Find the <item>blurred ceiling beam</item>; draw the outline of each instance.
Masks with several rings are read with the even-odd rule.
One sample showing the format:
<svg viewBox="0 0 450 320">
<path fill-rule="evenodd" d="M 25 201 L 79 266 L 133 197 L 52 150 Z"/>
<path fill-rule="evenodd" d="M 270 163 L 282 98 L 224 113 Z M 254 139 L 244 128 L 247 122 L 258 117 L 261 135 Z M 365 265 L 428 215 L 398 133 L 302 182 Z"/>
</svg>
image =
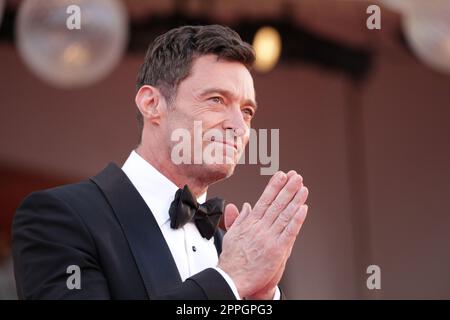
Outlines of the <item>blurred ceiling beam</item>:
<svg viewBox="0 0 450 320">
<path fill-rule="evenodd" d="M 278 28 L 282 36 L 283 46 L 281 61 L 305 61 L 330 69 L 341 71 L 357 79 L 363 78 L 370 68 L 372 54 L 381 46 L 402 42 L 401 31 L 401 15 L 375 1 L 357 0 L 238 0 L 177 0 L 159 1 L 137 0 L 123 0 L 129 12 L 131 24 L 131 32 L 129 50 L 134 51 L 145 51 L 152 39 L 168 29 L 185 24 L 200 24 L 219 23 L 228 25 L 238 31 L 246 41 L 251 42 L 257 29 L 265 24 Z M 0 41 L 5 40 L 13 41 L 14 23 L 17 10 L 20 0 L 8 0 L 3 25 L 0 30 Z M 366 25 L 367 14 L 366 10 L 369 5 L 375 3 L 382 7 L 382 30 L 367 30 Z"/>
<path fill-rule="evenodd" d="M 369 1 L 365 0 L 231 0 L 172 0 L 160 1 L 138 0 L 122 0 L 126 5 L 132 23 L 138 23 L 162 16 L 182 15 L 190 19 L 209 20 L 228 25 L 237 25 L 243 21 L 254 20 L 275 20 L 284 19 L 288 16 L 292 17 L 299 25 L 313 32 L 336 41 L 353 46 L 364 46 L 373 45 L 381 41 L 389 41 L 396 38 L 401 32 L 401 15 L 390 7 L 385 7 L 382 0 Z M 382 9 L 382 30 L 377 31 L 369 30 L 365 27 L 367 18 L 366 9 L 370 4 L 378 4 Z M 7 0 L 7 7 L 11 10 L 16 11 L 22 0 Z"/>
<path fill-rule="evenodd" d="M 355 46 L 372 46 L 381 41 L 389 41 L 396 38 L 401 31 L 401 15 L 390 7 L 386 7 L 382 1 L 350 0 L 248 0 L 244 1 L 238 0 L 182 0 L 158 1 L 136 0 L 125 0 L 132 20 L 145 20 L 162 14 L 167 15 L 179 12 L 192 19 L 204 18 L 228 25 L 235 25 L 246 20 L 273 20 L 284 19 L 288 15 L 293 16 L 296 22 L 303 27 L 339 42 Z M 382 11 L 382 30 L 378 31 L 368 30 L 366 24 L 367 15 L 366 8 L 373 4 L 379 5 Z"/>
</svg>

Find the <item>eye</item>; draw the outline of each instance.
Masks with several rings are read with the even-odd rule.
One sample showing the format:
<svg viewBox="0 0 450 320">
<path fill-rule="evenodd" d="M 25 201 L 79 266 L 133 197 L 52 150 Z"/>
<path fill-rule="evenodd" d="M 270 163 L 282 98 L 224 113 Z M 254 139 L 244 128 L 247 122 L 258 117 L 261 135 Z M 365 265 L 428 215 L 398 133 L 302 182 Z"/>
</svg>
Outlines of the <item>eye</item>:
<svg viewBox="0 0 450 320">
<path fill-rule="evenodd" d="M 213 96 L 215 97 L 210 97 L 212 98 L 208 99 L 215 103 L 220 104 L 224 104 L 224 102 L 223 98 L 218 96 Z"/>
<path fill-rule="evenodd" d="M 252 117 L 254 114 L 254 113 L 253 109 L 249 108 L 245 108 L 244 110 L 243 108 L 243 112 Z"/>
</svg>

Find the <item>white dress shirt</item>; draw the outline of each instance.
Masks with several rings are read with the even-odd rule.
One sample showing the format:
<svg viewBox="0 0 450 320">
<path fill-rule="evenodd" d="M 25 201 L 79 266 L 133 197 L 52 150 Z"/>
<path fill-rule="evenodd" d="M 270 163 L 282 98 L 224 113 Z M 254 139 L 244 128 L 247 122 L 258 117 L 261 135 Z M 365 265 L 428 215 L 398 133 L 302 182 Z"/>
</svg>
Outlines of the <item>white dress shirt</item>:
<svg viewBox="0 0 450 320">
<path fill-rule="evenodd" d="M 218 260 L 218 256 L 216 248 L 214 244 L 214 237 L 209 240 L 202 237 L 196 226 L 193 222 L 186 223 L 183 227 L 176 229 L 170 228 L 170 222 L 169 209 L 178 188 L 175 184 L 157 170 L 149 163 L 133 150 L 122 168 L 124 172 L 138 191 L 153 214 L 157 223 L 160 228 L 173 257 L 182 280 L 183 281 L 195 274 L 200 272 L 208 268 L 213 268 L 219 272 L 224 278 L 230 287 L 237 299 L 240 299 L 237 289 L 233 281 L 224 271 L 217 267 Z M 206 192 L 197 198 L 198 203 L 204 203 L 206 199 Z M 277 289 L 274 299 L 278 300 L 281 294 Z"/>
</svg>

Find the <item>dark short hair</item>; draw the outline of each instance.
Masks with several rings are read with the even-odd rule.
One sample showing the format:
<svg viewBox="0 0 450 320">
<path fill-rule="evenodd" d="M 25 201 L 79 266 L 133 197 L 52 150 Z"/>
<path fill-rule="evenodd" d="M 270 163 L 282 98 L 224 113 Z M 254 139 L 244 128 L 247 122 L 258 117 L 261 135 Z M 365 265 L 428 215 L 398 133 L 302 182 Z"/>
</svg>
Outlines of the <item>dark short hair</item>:
<svg viewBox="0 0 450 320">
<path fill-rule="evenodd" d="M 150 44 L 144 61 L 138 74 L 137 85 L 138 90 L 144 85 L 150 85 L 158 88 L 166 100 L 170 103 L 175 95 L 179 83 L 187 77 L 191 69 L 192 61 L 196 58 L 202 55 L 213 54 L 217 55 L 219 59 L 236 62 L 240 62 L 250 69 L 255 60 L 255 56 L 252 46 L 245 42 L 240 38 L 239 34 L 228 27 L 220 25 L 207 25 L 205 26 L 184 26 L 173 29 L 159 36 Z M 138 109 L 137 118 L 140 131 L 142 131 L 143 123 L 142 115 Z"/>
</svg>

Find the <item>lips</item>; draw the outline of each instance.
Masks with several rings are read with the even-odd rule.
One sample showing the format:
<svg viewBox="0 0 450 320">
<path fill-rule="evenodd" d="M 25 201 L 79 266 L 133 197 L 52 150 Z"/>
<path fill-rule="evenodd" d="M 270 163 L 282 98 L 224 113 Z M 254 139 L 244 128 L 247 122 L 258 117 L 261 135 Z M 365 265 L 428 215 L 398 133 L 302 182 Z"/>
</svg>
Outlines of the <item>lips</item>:
<svg viewBox="0 0 450 320">
<path fill-rule="evenodd" d="M 237 144 L 233 143 L 234 142 L 221 141 L 221 142 L 234 148 L 237 150 Z"/>
<path fill-rule="evenodd" d="M 232 147 L 237 151 L 238 149 L 237 144 L 233 142 L 229 141 L 216 140 L 214 136 L 213 138 L 212 136 L 211 141 L 220 143 L 220 142 L 227 145 Z"/>
</svg>

